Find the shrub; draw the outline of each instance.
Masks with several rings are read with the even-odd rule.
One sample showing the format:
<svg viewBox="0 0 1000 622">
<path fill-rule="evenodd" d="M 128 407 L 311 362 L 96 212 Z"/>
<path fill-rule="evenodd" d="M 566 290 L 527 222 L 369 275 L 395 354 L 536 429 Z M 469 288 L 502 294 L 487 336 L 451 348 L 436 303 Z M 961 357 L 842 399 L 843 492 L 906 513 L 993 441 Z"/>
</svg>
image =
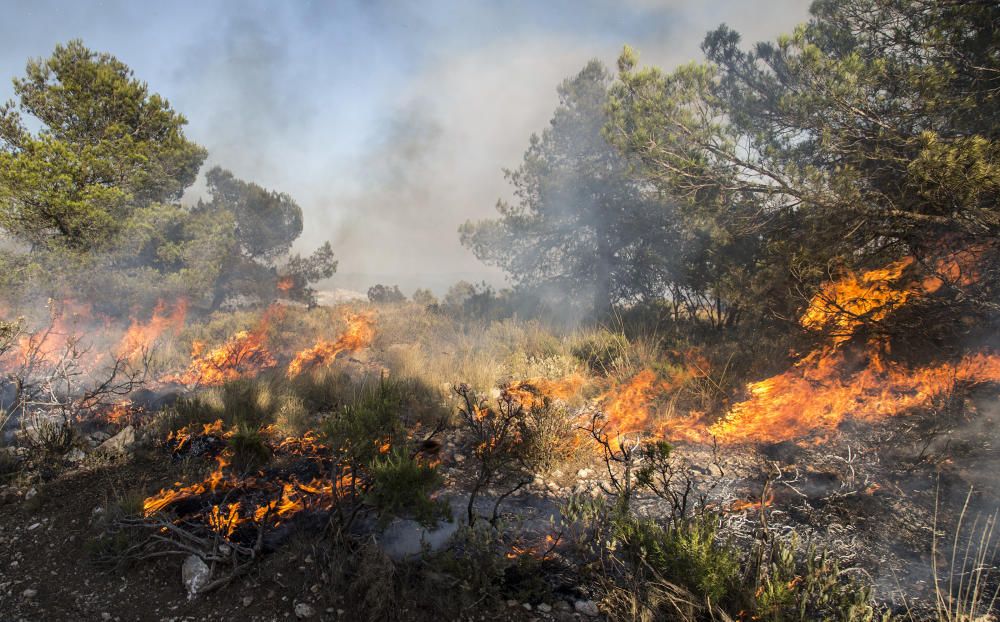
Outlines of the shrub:
<svg viewBox="0 0 1000 622">
<path fill-rule="evenodd" d="M 276 423 L 281 432 L 288 436 L 300 436 L 310 429 L 312 421 L 310 414 L 302 398 L 293 394 L 286 394 L 279 397 L 278 401 L 279 405 L 276 412 Z"/>
<path fill-rule="evenodd" d="M 346 373 L 326 367 L 321 367 L 295 377 L 289 384 L 289 392 L 299 398 L 306 409 L 312 412 L 330 412 L 338 410 L 351 401 L 354 388 L 351 379 Z"/>
<path fill-rule="evenodd" d="M 267 380 L 241 378 L 227 383 L 222 386 L 223 419 L 227 424 L 249 428 L 257 429 L 272 422 L 277 404 L 275 395 Z"/>
<path fill-rule="evenodd" d="M 370 302 L 377 304 L 387 304 L 404 302 L 406 298 L 397 285 L 389 286 L 378 284 L 368 289 L 367 295 Z"/>
<path fill-rule="evenodd" d="M 405 450 L 397 448 L 388 454 L 375 458 L 370 467 L 373 483 L 367 499 L 378 511 L 380 524 L 384 526 L 392 518 L 398 516 L 410 516 L 427 525 L 446 515 L 447 507 L 432 499 L 431 494 L 442 484 L 442 478 L 435 468 L 419 462 Z"/>
<path fill-rule="evenodd" d="M 257 428 L 251 428 L 244 425 L 238 425 L 232 436 L 228 440 L 228 446 L 232 454 L 231 463 L 236 472 L 246 473 L 255 471 L 269 462 L 273 454 Z"/>
<path fill-rule="evenodd" d="M 604 375 L 612 375 L 624 367 L 628 361 L 628 352 L 630 344 L 627 338 L 621 333 L 615 333 L 602 329 L 580 338 L 571 348 L 572 354 L 593 372 Z"/>
<path fill-rule="evenodd" d="M 359 465 L 371 465 L 383 446 L 394 446 L 402 431 L 399 416 L 402 400 L 399 383 L 382 377 L 376 385 L 363 385 L 353 401 L 343 407 L 336 414 L 325 421 L 322 427 L 322 431 L 331 447 L 335 447 L 342 458 Z"/>
<path fill-rule="evenodd" d="M 684 521 L 678 521 L 664 528 L 651 520 L 632 517 L 619 517 L 617 524 L 617 533 L 634 565 L 644 565 L 655 571 L 658 576 L 669 583 L 682 586 L 705 600 L 718 604 L 731 595 L 738 585 L 740 566 L 738 552 L 731 546 L 717 542 L 717 526 L 715 517 L 706 516 Z"/>
<path fill-rule="evenodd" d="M 578 445 L 577 428 L 573 415 L 560 403 L 544 398 L 539 402 L 535 402 L 525 413 L 522 434 L 526 461 L 536 469 L 545 472 L 550 471 L 569 460 L 574 454 Z"/>
</svg>

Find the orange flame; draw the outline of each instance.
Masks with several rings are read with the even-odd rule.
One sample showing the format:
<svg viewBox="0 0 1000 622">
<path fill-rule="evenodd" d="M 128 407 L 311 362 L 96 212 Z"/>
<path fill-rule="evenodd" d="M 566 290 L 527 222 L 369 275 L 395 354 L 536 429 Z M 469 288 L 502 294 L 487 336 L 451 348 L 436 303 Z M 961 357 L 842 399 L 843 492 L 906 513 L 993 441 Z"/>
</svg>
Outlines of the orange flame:
<svg viewBox="0 0 1000 622">
<path fill-rule="evenodd" d="M 831 331 L 831 343 L 811 353 L 784 373 L 749 385 L 750 398 L 735 405 L 723 419 L 710 427 L 709 432 L 724 442 L 756 441 L 775 442 L 813 436 L 820 440 L 832 433 L 847 417 L 867 421 L 874 421 L 929 405 L 936 399 L 952 392 L 956 386 L 1000 381 L 1000 356 L 986 353 L 969 354 L 957 362 L 944 362 L 915 368 L 884 361 L 881 354 L 886 344 L 869 342 L 864 367 L 854 372 L 842 347 L 866 321 L 878 321 L 915 296 L 932 294 L 945 283 L 939 276 L 908 283 L 903 278 L 905 270 L 915 262 L 909 256 L 880 270 L 869 271 L 859 277 L 852 275 L 824 287 L 812 300 L 800 323 L 806 328 Z M 981 252 L 950 253 L 936 264 L 938 273 L 960 284 L 976 277 L 971 265 Z"/>
<path fill-rule="evenodd" d="M 167 315 L 166 310 L 166 305 L 161 299 L 156 306 L 149 321 L 145 323 L 133 319 L 130 326 L 123 336 L 116 350 L 119 357 L 130 359 L 143 352 L 148 351 L 159 338 L 168 330 L 175 335 L 183 328 L 187 311 L 187 299 L 180 299 L 175 304 L 172 311 Z"/>
<path fill-rule="evenodd" d="M 346 351 L 356 351 L 368 346 L 374 338 L 374 318 L 372 313 L 362 313 L 347 316 L 348 326 L 344 332 L 336 341 L 318 340 L 315 345 L 298 353 L 287 367 L 287 376 L 290 378 L 298 375 L 307 369 L 328 364 L 334 360 L 339 353 Z"/>
<path fill-rule="evenodd" d="M 503 389 L 512 397 L 526 408 L 530 409 L 537 404 L 542 404 L 545 399 L 554 400 L 568 400 L 580 391 L 586 379 L 579 372 L 559 379 L 535 378 L 517 381 L 511 383 Z"/>
<path fill-rule="evenodd" d="M 276 526 L 305 510 L 330 510 L 337 496 L 353 484 L 350 472 L 345 469 L 337 479 L 314 479 L 302 482 L 295 475 L 279 472 L 273 473 L 267 478 L 241 475 L 231 471 L 228 453 L 216 457 L 217 464 L 211 473 L 201 481 L 186 485 L 176 481 L 173 488 L 165 488 L 144 500 L 142 513 L 148 517 L 163 511 L 180 502 L 215 493 L 224 493 L 227 499 L 238 498 L 235 502 L 218 503 L 211 497 L 205 499 L 205 505 L 185 512 L 183 520 L 200 520 L 210 529 L 228 538 L 244 525 L 264 522 Z M 275 452 L 296 454 L 302 457 L 319 459 L 328 453 L 327 447 L 319 443 L 314 433 L 308 432 L 301 437 L 291 437 L 276 441 L 268 440 Z M 199 432 L 186 427 L 171 434 L 169 438 L 180 441 L 174 451 L 179 450 L 195 436 L 210 435 L 224 438 L 233 435 L 231 431 L 224 431 L 221 420 L 201 426 Z M 275 430 L 266 428 L 260 432 L 267 435 Z M 250 490 L 253 494 L 240 494 Z"/>
<path fill-rule="evenodd" d="M 608 428 L 613 436 L 645 431 L 649 429 L 653 412 L 655 397 L 670 387 L 667 383 L 658 380 L 656 373 L 648 368 L 633 376 L 629 382 L 611 389 L 599 397 L 599 401 L 605 404 L 603 409 L 608 421 Z"/>
<path fill-rule="evenodd" d="M 267 339 L 266 332 L 272 320 L 284 313 L 283 307 L 275 305 L 267 310 L 252 330 L 239 331 L 222 345 L 204 353 L 205 344 L 196 340 L 192 345 L 192 362 L 184 373 L 169 375 L 161 380 L 188 385 L 218 386 L 241 377 L 255 376 L 262 371 L 277 365 L 277 361 L 267 348 Z"/>
</svg>

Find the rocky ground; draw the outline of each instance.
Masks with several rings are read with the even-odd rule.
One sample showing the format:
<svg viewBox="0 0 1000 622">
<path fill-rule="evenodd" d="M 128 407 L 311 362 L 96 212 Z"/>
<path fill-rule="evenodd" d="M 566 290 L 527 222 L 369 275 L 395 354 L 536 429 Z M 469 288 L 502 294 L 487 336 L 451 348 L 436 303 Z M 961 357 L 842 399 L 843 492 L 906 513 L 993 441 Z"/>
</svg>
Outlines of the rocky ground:
<svg viewBox="0 0 1000 622">
<path fill-rule="evenodd" d="M 96 526 L 116 492 L 139 488 L 156 491 L 182 477 L 181 468 L 160 450 L 139 447 L 132 427 L 122 433 L 111 437 L 101 430 L 90 435 L 94 453 L 74 452 L 51 480 L 4 487 L 0 493 L 0 621 L 67 620 L 145 620 L 156 621 L 233 620 L 344 619 L 344 596 L 332 592 L 326 574 L 317 561 L 318 533 L 303 531 L 257 565 L 249 574 L 216 591 L 190 600 L 182 571 L 183 559 L 169 558 L 112 570 L 95 567 L 91 549 Z M 505 509 L 521 529 L 542 533 L 557 507 L 554 501 L 573 490 L 596 489 L 595 469 L 584 469 L 575 474 L 554 474 L 551 480 L 538 479 L 526 492 L 514 497 Z M 548 602 L 507 602 L 501 610 L 471 613 L 467 620 L 563 620 L 596 619 L 600 614 L 593 600 L 569 597 Z M 457 520 L 429 531 L 414 522 L 397 520 L 380 535 L 381 547 L 397 560 L 419 553 L 421 546 L 441 546 L 457 526 Z M 466 457 L 454 443 L 445 443 L 445 474 L 450 486 L 459 486 Z M 453 514 L 462 516 L 467 498 L 453 488 Z M 479 505 L 485 510 L 491 500 L 484 497 Z M 107 450 L 111 458 L 93 459 Z"/>
<path fill-rule="evenodd" d="M 765 518 L 774 533 L 798 533 L 806 540 L 828 548 L 845 566 L 858 568 L 873 579 L 884 600 L 903 590 L 912 598 L 927 599 L 931 588 L 929 553 L 935 507 L 941 506 L 940 525 L 948 525 L 971 485 L 977 489 L 971 505 L 976 512 L 1000 506 L 996 488 L 989 486 L 1000 460 L 990 440 L 998 411 L 993 396 L 985 396 L 949 418 L 922 416 L 851 430 L 822 443 L 732 447 L 717 453 L 706 447 L 682 447 L 698 478 L 715 483 L 711 494 L 723 510 L 728 531 L 737 539 L 750 533 L 761 520 L 759 502 L 765 496 Z M 182 572 L 184 558 L 172 557 L 112 570 L 95 567 L 92 548 L 95 531 L 116 494 L 129 490 L 157 491 L 184 477 L 186 466 L 145 440 L 141 429 L 129 427 L 92 430 L 87 438 L 90 451 L 74 450 L 64 456 L 63 463 L 0 488 L 0 621 L 29 620 L 338 620 L 346 616 L 348 596 L 334 591 L 320 560 L 323 545 L 316 530 L 302 529 L 242 577 L 212 593 L 189 598 Z M 598 494 L 606 483 L 604 465 L 594 453 L 537 479 L 504 502 L 505 522 L 527 541 L 536 541 L 558 529 L 560 504 L 573 493 Z M 413 559 L 422 549 L 445 547 L 465 512 L 471 452 L 453 432 L 440 449 L 447 499 L 457 520 L 428 530 L 413 521 L 395 519 L 378 537 L 379 547 L 394 560 Z M 574 620 L 598 618 L 603 614 L 585 590 L 567 584 L 546 602 L 507 601 L 500 609 L 470 612 L 468 619 L 513 620 Z M 638 498 L 639 511 L 654 514 L 662 509 L 655 498 Z M 493 505 L 489 493 L 478 502 L 484 514 Z"/>
</svg>

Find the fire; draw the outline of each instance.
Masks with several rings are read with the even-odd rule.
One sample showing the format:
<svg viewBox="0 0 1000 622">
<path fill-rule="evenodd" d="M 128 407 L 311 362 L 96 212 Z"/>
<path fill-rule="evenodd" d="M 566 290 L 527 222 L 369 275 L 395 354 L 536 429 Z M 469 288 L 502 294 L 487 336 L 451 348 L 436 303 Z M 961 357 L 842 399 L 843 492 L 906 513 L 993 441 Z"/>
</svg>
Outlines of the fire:
<svg viewBox="0 0 1000 622">
<path fill-rule="evenodd" d="M 774 501 L 774 497 L 773 493 L 769 492 L 766 498 L 756 501 L 735 500 L 728 506 L 728 511 L 733 512 L 740 512 L 748 510 L 758 510 L 764 507 L 770 507 Z"/>
<path fill-rule="evenodd" d="M 286 294 L 292 290 L 294 286 L 294 280 L 292 276 L 286 276 L 281 278 L 277 281 L 276 288 L 282 293 Z"/>
<path fill-rule="evenodd" d="M 183 521 L 200 521 L 208 528 L 228 538 L 235 536 L 242 526 L 266 523 L 275 527 L 305 511 L 322 511 L 331 509 L 336 498 L 353 484 L 350 472 L 344 469 L 336 479 L 318 478 L 300 479 L 300 475 L 279 470 L 246 475 L 235 472 L 231 467 L 231 457 L 228 450 L 216 457 L 216 467 L 202 480 L 188 485 L 178 482 L 145 499 L 143 505 L 143 514 L 149 517 L 174 507 Z M 319 442 L 314 433 L 309 432 L 300 437 L 291 437 L 278 440 L 270 436 L 275 430 L 267 428 L 260 430 L 277 455 L 292 455 L 321 463 L 329 453 L 328 448 Z M 233 432 L 224 430 L 222 420 L 195 428 L 185 427 L 171 434 L 167 439 L 175 442 L 174 451 L 179 452 L 197 436 L 227 438 Z"/>
<path fill-rule="evenodd" d="M 802 326 L 808 329 L 830 331 L 830 343 L 809 354 L 784 373 L 748 385 L 749 399 L 734 406 L 724 418 L 709 428 L 709 432 L 723 442 L 759 441 L 776 442 L 813 436 L 822 441 L 849 417 L 864 421 L 876 421 L 928 405 L 960 386 L 1000 381 L 1000 356 L 987 353 L 970 354 L 955 362 L 944 362 L 913 368 L 884 360 L 882 355 L 887 345 L 874 339 L 866 343 L 860 370 L 845 345 L 865 322 L 877 322 L 914 297 L 932 294 L 945 283 L 939 276 L 914 282 L 903 277 L 915 259 L 907 257 L 884 268 L 846 277 L 821 289 L 801 319 Z M 979 253 L 950 253 L 935 264 L 938 273 L 960 284 L 975 276 L 969 265 Z"/>
<path fill-rule="evenodd" d="M 882 269 L 869 271 L 859 276 L 851 275 L 826 285 L 813 297 L 808 308 L 799 321 L 804 328 L 815 330 L 823 330 L 830 335 L 834 346 L 850 339 L 863 323 L 881 321 L 895 309 L 907 302 L 918 291 L 907 288 L 899 288 L 893 285 L 914 262 L 913 257 L 906 257 Z"/>
<path fill-rule="evenodd" d="M 345 351 L 353 352 L 369 346 L 374 337 L 374 318 L 372 313 L 360 313 L 347 316 L 348 326 L 336 341 L 318 340 L 315 345 L 298 353 L 288 366 L 286 375 L 290 378 L 296 376 L 308 369 L 318 366 L 328 364 L 335 359 L 338 354 Z"/>
<path fill-rule="evenodd" d="M 648 368 L 634 375 L 627 383 L 613 388 L 600 396 L 599 401 L 605 404 L 604 412 L 608 420 L 609 430 L 614 436 L 650 430 L 655 398 L 669 388 L 668 384 L 658 380 L 656 373 Z"/>
<path fill-rule="evenodd" d="M 584 375 L 576 373 L 559 379 L 535 378 L 513 382 L 505 387 L 505 391 L 526 408 L 530 409 L 537 404 L 541 404 L 546 398 L 550 400 L 568 400 L 580 391 L 585 381 Z"/>
<path fill-rule="evenodd" d="M 821 439 L 835 430 L 847 417 L 867 421 L 877 421 L 915 408 L 929 406 L 934 399 L 947 395 L 957 386 L 1000 381 L 1000 356 L 982 353 L 967 356 L 956 363 L 942 363 L 912 369 L 899 365 L 869 366 L 854 374 L 845 374 L 845 355 L 839 351 L 831 354 L 808 357 L 785 373 L 750 385 L 750 398 L 734 406 L 726 417 L 710 427 L 709 432 L 724 442 L 754 441 L 775 442 L 814 435 Z"/>
<path fill-rule="evenodd" d="M 218 386 L 241 377 L 254 376 L 264 370 L 277 366 L 277 361 L 267 348 L 267 338 L 266 333 L 272 321 L 285 311 L 279 306 L 272 306 L 263 315 L 256 325 L 250 330 L 239 331 L 222 345 L 205 352 L 205 344 L 199 341 L 192 343 L 191 363 L 185 372 L 164 377 L 163 381 L 189 385 Z"/>
<path fill-rule="evenodd" d="M 166 313 L 167 306 L 162 300 L 158 302 L 149 321 L 144 323 L 134 319 L 122 338 L 116 350 L 119 357 L 130 359 L 143 352 L 148 351 L 163 334 L 168 331 L 175 335 L 183 328 L 187 311 L 187 299 L 180 299 L 175 304 L 170 313 Z"/>
</svg>

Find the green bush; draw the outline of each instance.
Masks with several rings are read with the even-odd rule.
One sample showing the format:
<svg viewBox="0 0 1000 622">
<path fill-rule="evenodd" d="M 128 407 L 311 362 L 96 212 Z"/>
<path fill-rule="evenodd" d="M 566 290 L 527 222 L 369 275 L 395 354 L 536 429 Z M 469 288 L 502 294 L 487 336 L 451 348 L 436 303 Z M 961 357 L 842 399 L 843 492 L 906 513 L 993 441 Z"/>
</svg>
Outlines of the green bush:
<svg viewBox="0 0 1000 622">
<path fill-rule="evenodd" d="M 271 451 L 257 428 L 251 428 L 244 425 L 238 425 L 235 431 L 228 441 L 228 446 L 232 454 L 231 464 L 237 472 L 246 473 L 254 471 L 267 464 L 273 455 Z"/>
<path fill-rule="evenodd" d="M 664 527 L 651 520 L 628 516 L 618 518 L 617 533 L 634 565 L 644 565 L 655 570 L 659 577 L 673 584 L 682 586 L 704 599 L 719 603 L 732 596 L 739 583 L 740 569 L 739 553 L 732 547 L 717 541 L 716 517 L 708 516 L 676 522 Z"/>
<path fill-rule="evenodd" d="M 593 372 L 604 375 L 610 375 L 623 366 L 628 360 L 629 341 L 623 334 L 615 333 L 605 330 L 600 330 L 581 338 L 571 347 L 571 353 Z"/>
<path fill-rule="evenodd" d="M 367 500 L 377 509 L 380 524 L 384 526 L 392 518 L 398 516 L 410 516 L 426 525 L 433 524 L 437 519 L 447 515 L 447 506 L 432 499 L 431 494 L 442 484 L 442 478 L 434 467 L 420 463 L 405 450 L 397 449 L 386 455 L 377 457 L 370 466 L 372 484 Z"/>
<path fill-rule="evenodd" d="M 336 414 L 325 421 L 322 427 L 322 432 L 330 446 L 335 448 L 346 459 L 361 465 L 370 465 L 380 453 L 381 448 L 386 445 L 393 446 L 402 435 L 399 413 L 404 400 L 399 382 L 382 377 L 376 385 L 367 384 L 362 386 L 352 402 L 343 406 Z"/>
</svg>

